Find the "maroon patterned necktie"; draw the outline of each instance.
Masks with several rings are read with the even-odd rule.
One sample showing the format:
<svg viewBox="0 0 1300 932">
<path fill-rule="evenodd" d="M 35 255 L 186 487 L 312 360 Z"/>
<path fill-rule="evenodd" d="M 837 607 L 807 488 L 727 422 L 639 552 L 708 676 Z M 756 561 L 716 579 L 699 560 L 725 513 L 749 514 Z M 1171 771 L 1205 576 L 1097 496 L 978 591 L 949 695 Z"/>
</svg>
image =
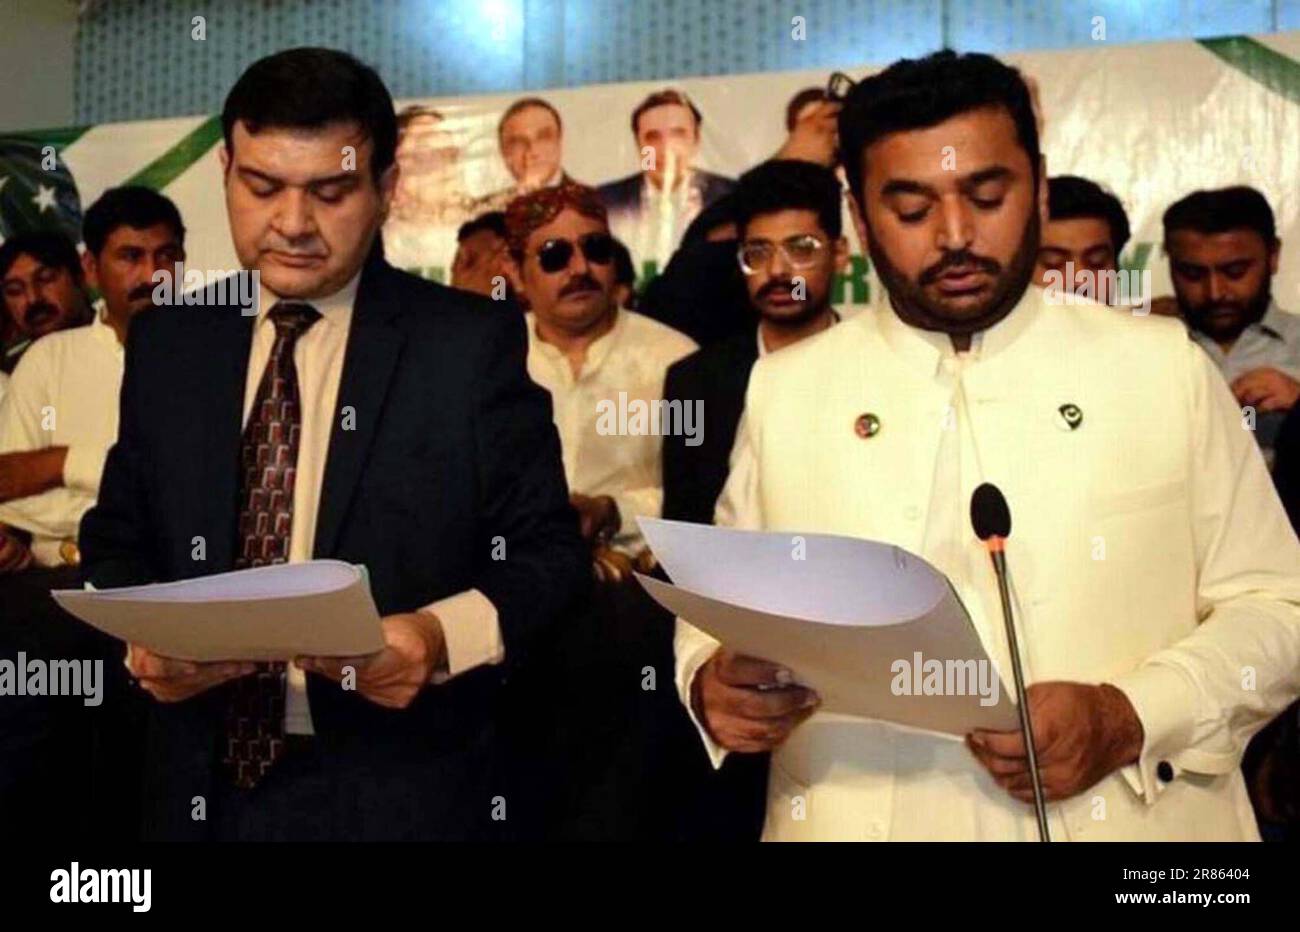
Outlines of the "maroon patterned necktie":
<svg viewBox="0 0 1300 932">
<path fill-rule="evenodd" d="M 299 337 L 319 319 L 321 314 L 308 304 L 279 302 L 268 311 L 277 334 L 245 425 L 241 447 L 241 505 L 235 569 L 286 563 L 289 555 L 293 513 L 293 497 L 301 428 L 300 395 L 293 350 Z M 257 784 L 284 750 L 285 663 L 260 663 L 256 673 L 236 680 L 226 714 L 223 762 L 236 786 L 248 790 Z"/>
</svg>

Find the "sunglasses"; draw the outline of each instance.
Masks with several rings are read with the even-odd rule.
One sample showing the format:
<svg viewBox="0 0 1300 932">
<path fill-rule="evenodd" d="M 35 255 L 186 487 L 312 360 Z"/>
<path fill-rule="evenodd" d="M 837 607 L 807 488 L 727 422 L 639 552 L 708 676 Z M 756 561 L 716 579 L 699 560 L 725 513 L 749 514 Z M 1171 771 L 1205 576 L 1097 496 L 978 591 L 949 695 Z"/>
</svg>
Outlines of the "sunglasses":
<svg viewBox="0 0 1300 932">
<path fill-rule="evenodd" d="M 536 253 L 540 267 L 544 272 L 552 274 L 566 269 L 574 254 L 575 246 L 572 241 L 561 238 L 553 238 L 545 241 Z M 587 262 L 604 266 L 613 260 L 614 244 L 613 238 L 607 233 L 587 233 L 577 241 L 577 245 Z"/>
<path fill-rule="evenodd" d="M 766 269 L 778 250 L 792 269 L 801 270 L 807 269 L 816 264 L 820 252 L 824 249 L 826 244 L 811 234 L 799 234 L 788 238 L 779 243 L 758 239 L 745 241 L 739 246 L 737 255 L 741 269 L 746 275 L 754 275 Z"/>
</svg>

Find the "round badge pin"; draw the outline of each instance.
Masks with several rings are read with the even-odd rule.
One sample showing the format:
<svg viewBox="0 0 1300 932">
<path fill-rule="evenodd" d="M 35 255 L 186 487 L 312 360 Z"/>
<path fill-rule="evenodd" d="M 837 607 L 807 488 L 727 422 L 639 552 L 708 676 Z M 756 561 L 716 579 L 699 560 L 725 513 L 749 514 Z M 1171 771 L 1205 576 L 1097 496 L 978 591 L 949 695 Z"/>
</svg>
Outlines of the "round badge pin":
<svg viewBox="0 0 1300 932">
<path fill-rule="evenodd" d="M 854 430 L 857 436 L 862 439 L 867 439 L 873 437 L 879 432 L 881 425 L 879 418 L 874 413 L 862 413 L 856 420 L 854 426 Z"/>
</svg>

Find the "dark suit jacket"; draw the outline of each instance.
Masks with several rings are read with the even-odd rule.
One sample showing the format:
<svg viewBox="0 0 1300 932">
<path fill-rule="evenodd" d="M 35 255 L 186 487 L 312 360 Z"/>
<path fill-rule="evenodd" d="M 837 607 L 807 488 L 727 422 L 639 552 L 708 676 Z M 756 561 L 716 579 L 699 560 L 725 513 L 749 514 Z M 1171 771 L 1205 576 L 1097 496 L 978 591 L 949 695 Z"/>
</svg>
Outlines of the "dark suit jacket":
<svg viewBox="0 0 1300 932">
<path fill-rule="evenodd" d="M 387 710 L 316 675 L 308 675 L 308 696 L 326 772 L 365 774 L 361 781 L 375 797 L 365 834 L 435 836 L 449 800 L 489 811 L 483 789 L 445 767 L 449 756 L 481 744 L 492 731 L 495 696 L 502 679 L 552 634 L 552 627 L 584 593 L 590 564 L 570 506 L 548 394 L 529 380 L 525 367 L 527 343 L 523 319 L 486 300 L 396 271 L 375 250 L 361 276 L 336 405 L 355 409 L 354 430 L 337 417 L 330 437 L 313 556 L 365 564 L 380 615 L 415 610 L 443 597 L 476 587 L 496 606 L 505 647 L 505 664 L 481 667 L 425 691 L 404 711 Z M 118 441 L 108 456 L 97 505 L 83 518 L 80 541 L 85 577 L 100 589 L 231 571 L 235 555 L 243 394 L 254 319 L 227 305 L 152 308 L 133 319 L 127 346 Z M 219 688 L 175 705 L 154 704 L 156 836 L 195 836 L 188 800 L 213 790 L 226 689 Z M 196 536 L 206 541 L 206 561 L 191 559 Z M 496 538 L 505 541 L 506 559 L 491 559 Z M 345 810 L 350 804 L 346 791 L 334 801 Z"/>
<path fill-rule="evenodd" d="M 704 427 L 701 444 L 687 447 L 684 435 L 663 437 L 663 518 L 713 524 L 714 507 L 728 476 L 729 459 L 744 404 L 749 378 L 758 354 L 756 324 L 705 347 L 675 363 L 667 372 L 664 395 L 667 400 L 703 401 Z M 676 780 L 678 825 L 672 830 L 679 840 L 755 841 L 761 833 L 765 811 L 768 755 L 732 754 L 717 773 L 705 758 L 696 731 L 679 703 L 672 714 L 675 721 L 663 727 L 671 737 L 669 754 L 675 755 L 675 765 L 670 769 Z"/>
<path fill-rule="evenodd" d="M 750 373 L 758 355 L 756 328 L 751 327 L 697 351 L 673 364 L 666 373 L 665 400 L 681 399 L 685 403 L 703 400 L 703 434 L 699 446 L 688 446 L 684 435 L 663 437 L 663 518 L 712 524 L 715 503 L 727 479 L 729 457 L 744 404 Z"/>
<path fill-rule="evenodd" d="M 640 199 L 643 181 L 643 173 L 638 173 L 598 186 L 597 191 L 606 208 L 611 214 L 627 212 L 636 213 L 640 212 Z M 702 206 L 707 206 L 733 190 L 735 186 L 735 180 L 696 168 L 692 176 L 692 185 L 700 191 Z"/>
</svg>

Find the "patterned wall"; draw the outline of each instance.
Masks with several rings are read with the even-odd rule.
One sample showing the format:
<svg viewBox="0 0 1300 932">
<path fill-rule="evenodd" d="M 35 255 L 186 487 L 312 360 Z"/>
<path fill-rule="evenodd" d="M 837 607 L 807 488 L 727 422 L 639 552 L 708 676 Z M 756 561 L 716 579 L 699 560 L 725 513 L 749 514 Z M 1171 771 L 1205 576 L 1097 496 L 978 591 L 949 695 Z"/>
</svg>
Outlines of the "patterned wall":
<svg viewBox="0 0 1300 932">
<path fill-rule="evenodd" d="M 241 69 L 258 57 L 292 45 L 315 44 L 344 48 L 375 65 L 398 97 L 454 95 L 680 76 L 856 66 L 924 52 L 946 44 L 962 49 L 997 51 L 1086 45 L 1094 41 L 1095 17 L 1105 17 L 1106 42 L 1119 43 L 1300 29 L 1300 0 L 817 0 L 206 0 L 102 0 L 82 22 L 78 35 L 77 116 L 82 124 L 215 112 Z M 803 16 L 805 39 L 792 39 L 794 16 Z M 204 16 L 204 39 L 194 39 L 193 16 Z"/>
</svg>

